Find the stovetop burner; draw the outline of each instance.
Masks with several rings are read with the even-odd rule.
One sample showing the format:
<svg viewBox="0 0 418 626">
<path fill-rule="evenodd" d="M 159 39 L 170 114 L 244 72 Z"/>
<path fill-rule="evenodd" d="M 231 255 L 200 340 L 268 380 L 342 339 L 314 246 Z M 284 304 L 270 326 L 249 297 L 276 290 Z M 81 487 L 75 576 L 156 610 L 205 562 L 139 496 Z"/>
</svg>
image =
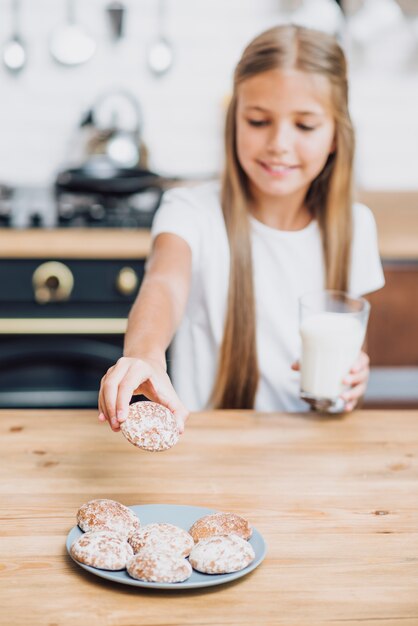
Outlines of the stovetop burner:
<svg viewBox="0 0 418 626">
<path fill-rule="evenodd" d="M 57 210 L 58 226 L 65 227 L 89 227 L 130 228 L 150 228 L 152 220 L 161 200 L 162 189 L 152 188 L 126 197 L 122 197 L 96 194 L 80 194 L 68 192 L 61 193 L 57 198 Z"/>
<path fill-rule="evenodd" d="M 60 227 L 95 228 L 150 228 L 155 213 L 160 203 L 163 189 L 156 187 L 145 189 L 132 195 L 120 196 L 115 195 L 61 191 L 46 187 L 24 186 L 12 188 L 0 185 L 0 227 L 21 228 L 37 228 L 41 227 L 52 228 Z"/>
</svg>

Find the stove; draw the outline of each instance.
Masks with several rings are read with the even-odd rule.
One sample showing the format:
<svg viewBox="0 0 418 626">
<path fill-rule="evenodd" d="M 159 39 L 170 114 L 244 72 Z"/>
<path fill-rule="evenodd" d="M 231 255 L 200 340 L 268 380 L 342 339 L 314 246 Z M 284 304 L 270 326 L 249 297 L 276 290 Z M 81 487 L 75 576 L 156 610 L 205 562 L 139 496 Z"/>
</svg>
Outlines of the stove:
<svg viewBox="0 0 418 626">
<path fill-rule="evenodd" d="M 0 263 L 0 280 L 2 287 L 0 294 L 0 408 L 21 407 L 44 408 L 97 407 L 97 397 L 101 376 L 122 356 L 124 331 L 128 314 L 134 301 L 145 272 L 145 258 L 106 258 L 50 257 L 47 248 L 44 257 L 23 256 L 2 259 Z M 13 229 L 46 229 L 97 228 L 133 229 L 150 227 L 165 187 L 162 181 L 154 179 L 138 190 L 120 193 L 59 188 L 57 184 L 50 186 L 0 186 L 0 228 Z"/>
<path fill-rule="evenodd" d="M 0 263 L 0 280 L 2 287 L 0 294 L 0 408 L 97 407 L 97 397 L 101 376 L 122 356 L 124 331 L 128 314 L 143 278 L 145 267 L 145 258 L 105 258 L 51 257 L 46 248 L 44 257 L 25 256 L 24 251 L 20 251 L 21 256 L 3 257 Z M 58 191 L 54 188 L 28 186 L 14 187 L 0 186 L 0 228 L 13 229 L 38 229 L 40 236 L 43 229 L 100 228 L 149 228 L 162 194 L 160 189 L 145 189 L 139 193 L 121 196 L 105 194 Z"/>
<path fill-rule="evenodd" d="M 58 190 L 54 187 L 34 186 L 20 186 L 12 187 L 0 184 L 0 228 L 100 228 L 150 228 L 155 213 L 160 203 L 164 189 L 154 186 L 129 195 L 118 195 L 98 193 L 77 192 Z"/>
</svg>

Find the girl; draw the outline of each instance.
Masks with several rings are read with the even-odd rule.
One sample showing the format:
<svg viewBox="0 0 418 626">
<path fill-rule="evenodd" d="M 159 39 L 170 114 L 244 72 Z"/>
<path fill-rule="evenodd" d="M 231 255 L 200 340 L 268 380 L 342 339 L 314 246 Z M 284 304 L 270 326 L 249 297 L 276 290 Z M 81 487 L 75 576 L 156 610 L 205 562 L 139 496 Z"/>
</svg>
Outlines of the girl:
<svg viewBox="0 0 418 626">
<path fill-rule="evenodd" d="M 172 409 L 181 429 L 189 411 L 210 407 L 304 412 L 309 407 L 299 399 L 298 360 L 300 345 L 298 326 L 298 298 L 306 292 L 329 288 L 365 294 L 380 288 L 384 283 L 377 245 L 375 224 L 369 208 L 351 202 L 354 137 L 347 104 L 346 60 L 335 39 L 323 33 L 291 25 L 276 27 L 258 36 L 246 49 L 235 71 L 233 93 L 227 114 L 225 137 L 226 159 L 222 185 L 211 183 L 195 188 L 168 191 L 153 224 L 153 247 L 140 293 L 130 313 L 123 357 L 103 377 L 99 397 L 100 421 L 108 420 L 116 432 L 125 417 L 132 393 L 140 393 Z M 351 411 L 364 393 L 369 372 L 367 356 L 363 352 L 344 382 L 351 387 L 342 396 Z M 176 330 L 171 367 L 174 389 L 166 372 L 165 352 Z"/>
</svg>

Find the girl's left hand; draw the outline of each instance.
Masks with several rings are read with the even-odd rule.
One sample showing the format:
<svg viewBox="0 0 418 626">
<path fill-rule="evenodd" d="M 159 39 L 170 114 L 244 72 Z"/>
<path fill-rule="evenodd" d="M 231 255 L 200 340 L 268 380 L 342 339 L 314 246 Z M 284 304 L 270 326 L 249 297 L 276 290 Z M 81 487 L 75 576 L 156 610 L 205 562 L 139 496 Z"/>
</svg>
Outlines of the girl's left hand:
<svg viewBox="0 0 418 626">
<path fill-rule="evenodd" d="M 343 383 L 352 387 L 340 395 L 345 402 L 345 411 L 349 412 L 354 409 L 361 397 L 363 397 L 365 393 L 370 372 L 369 365 L 370 360 L 367 354 L 362 351 L 357 360 L 350 370 L 349 374 L 343 379 Z"/>
<path fill-rule="evenodd" d="M 359 357 L 350 370 L 348 374 L 343 380 L 343 384 L 352 386 L 351 388 L 342 393 L 341 397 L 345 402 L 344 411 L 349 412 L 355 408 L 360 399 L 365 393 L 370 372 L 369 365 L 370 360 L 367 354 L 362 351 L 359 356 Z M 300 367 L 299 362 L 294 362 L 291 367 L 294 371 L 299 371 Z"/>
</svg>

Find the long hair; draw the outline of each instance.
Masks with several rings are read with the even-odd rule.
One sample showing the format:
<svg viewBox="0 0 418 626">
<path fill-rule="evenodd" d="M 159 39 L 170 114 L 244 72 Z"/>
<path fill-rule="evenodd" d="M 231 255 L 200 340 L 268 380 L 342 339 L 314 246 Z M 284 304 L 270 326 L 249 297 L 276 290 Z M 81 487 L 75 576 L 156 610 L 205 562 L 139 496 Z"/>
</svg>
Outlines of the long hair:
<svg viewBox="0 0 418 626">
<path fill-rule="evenodd" d="M 259 379 L 256 339 L 256 321 L 250 235 L 249 209 L 250 197 L 248 179 L 238 160 L 236 144 L 236 116 L 239 85 L 247 79 L 272 69 L 294 69 L 327 77 L 331 88 L 331 102 L 335 125 L 335 150 L 329 156 L 323 169 L 310 186 L 305 201 L 310 212 L 317 220 L 320 228 L 326 273 L 326 288 L 347 290 L 352 233 L 352 175 L 354 151 L 354 133 L 348 110 L 347 68 L 344 53 L 334 38 L 324 33 L 293 25 L 283 25 L 271 29 L 258 36 L 247 46 L 235 70 L 233 92 L 227 112 L 225 128 L 225 163 L 221 193 L 221 202 L 230 248 L 230 265 L 229 286 L 224 334 L 220 350 L 217 374 L 210 402 L 216 408 L 253 408 Z"/>
</svg>

